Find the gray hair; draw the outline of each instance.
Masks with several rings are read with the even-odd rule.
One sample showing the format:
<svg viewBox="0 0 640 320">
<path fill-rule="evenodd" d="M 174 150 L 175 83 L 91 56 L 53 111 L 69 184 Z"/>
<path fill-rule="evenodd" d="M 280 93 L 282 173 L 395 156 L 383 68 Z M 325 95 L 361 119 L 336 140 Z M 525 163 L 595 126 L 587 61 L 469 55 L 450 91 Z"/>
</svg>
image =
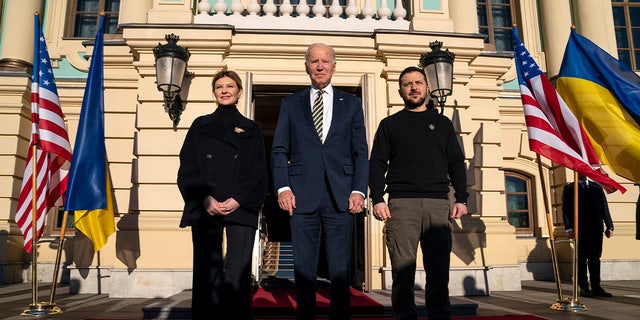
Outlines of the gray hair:
<svg viewBox="0 0 640 320">
<path fill-rule="evenodd" d="M 305 61 L 308 61 L 309 59 L 310 51 L 312 48 L 319 47 L 325 47 L 330 49 L 332 61 L 335 62 L 336 62 L 336 54 L 334 49 L 330 46 L 324 43 L 314 43 L 307 48 L 305 55 Z"/>
</svg>

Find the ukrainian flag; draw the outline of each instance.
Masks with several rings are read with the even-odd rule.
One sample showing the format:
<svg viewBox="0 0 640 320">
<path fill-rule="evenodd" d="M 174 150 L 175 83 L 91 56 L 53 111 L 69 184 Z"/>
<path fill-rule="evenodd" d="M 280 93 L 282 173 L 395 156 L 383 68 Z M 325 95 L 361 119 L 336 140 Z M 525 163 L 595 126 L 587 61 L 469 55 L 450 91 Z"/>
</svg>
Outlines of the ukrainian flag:
<svg viewBox="0 0 640 320">
<path fill-rule="evenodd" d="M 640 77 L 628 67 L 572 29 L 556 84 L 556 89 L 583 126 L 601 162 L 607 165 L 618 175 L 640 184 Z"/>
<path fill-rule="evenodd" d="M 65 210 L 74 212 L 74 221 L 76 229 L 80 231 L 92 241 L 95 252 L 99 251 L 107 242 L 109 235 L 115 232 L 114 207 L 111 192 L 111 183 L 107 166 L 104 125 L 104 72 L 103 68 L 104 62 L 103 50 L 104 42 L 103 26 L 104 22 L 104 15 L 101 15 L 91 60 L 87 82 L 83 99 L 78 127 L 69 176 L 65 206 Z"/>
</svg>

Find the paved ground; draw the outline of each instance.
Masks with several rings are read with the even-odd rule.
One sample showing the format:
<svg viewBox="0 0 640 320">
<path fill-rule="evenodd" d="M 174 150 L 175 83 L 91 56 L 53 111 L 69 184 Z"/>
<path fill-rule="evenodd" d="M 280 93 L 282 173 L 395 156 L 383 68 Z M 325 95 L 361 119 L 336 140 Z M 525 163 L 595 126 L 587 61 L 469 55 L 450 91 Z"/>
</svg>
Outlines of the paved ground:
<svg viewBox="0 0 640 320">
<path fill-rule="evenodd" d="M 532 314 L 547 319 L 591 320 L 604 319 L 626 320 L 640 319 L 640 281 L 620 281 L 604 282 L 603 287 L 615 296 L 611 298 L 580 298 L 577 302 L 585 306 L 588 310 L 575 312 L 567 311 L 557 311 L 550 308 L 558 299 L 555 282 L 523 281 L 521 291 L 511 292 L 492 292 L 490 296 L 460 297 L 453 297 L 454 312 L 463 312 L 465 306 L 477 304 L 476 316 Z M 63 319 L 67 320 L 94 319 L 138 319 L 149 318 L 155 315 L 173 315 L 177 318 L 184 318 L 184 314 L 188 314 L 190 292 L 184 292 L 166 299 L 120 299 L 110 298 L 106 295 L 82 294 L 69 294 L 66 285 L 58 288 L 55 303 L 64 313 L 52 316 L 21 316 L 23 310 L 28 309 L 33 300 L 31 283 L 0 286 L 0 319 Z M 390 291 L 376 291 L 368 294 L 373 298 L 386 306 L 385 311 L 390 316 Z M 50 285 L 42 284 L 39 288 L 39 302 L 49 300 Z M 569 284 L 563 284 L 563 297 L 570 297 L 573 287 Z M 417 304 L 423 303 L 423 294 L 417 293 Z M 425 312 L 422 307 L 419 312 Z"/>
</svg>

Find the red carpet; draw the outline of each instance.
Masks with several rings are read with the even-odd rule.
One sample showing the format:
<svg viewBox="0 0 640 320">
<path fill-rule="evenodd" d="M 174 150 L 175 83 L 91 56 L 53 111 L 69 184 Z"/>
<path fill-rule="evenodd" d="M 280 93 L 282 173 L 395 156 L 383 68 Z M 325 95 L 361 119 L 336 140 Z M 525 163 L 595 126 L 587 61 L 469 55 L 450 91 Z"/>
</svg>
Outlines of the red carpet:
<svg viewBox="0 0 640 320">
<path fill-rule="evenodd" d="M 259 317 L 264 316 L 268 317 L 279 316 L 291 316 L 295 315 L 296 306 L 295 293 L 295 288 L 270 288 L 258 288 L 253 297 L 253 315 Z M 351 315 L 384 315 L 384 306 L 363 293 L 352 288 L 351 291 Z M 317 313 L 320 315 L 328 315 L 329 307 L 329 288 L 319 288 L 316 297 Z"/>
<path fill-rule="evenodd" d="M 544 318 L 539 317 L 531 315 L 504 315 L 500 316 L 471 316 L 453 317 L 452 320 L 544 320 Z M 393 317 L 377 316 L 352 316 L 351 319 L 358 320 L 393 320 Z M 288 320 L 295 319 L 292 317 L 266 317 L 262 318 L 258 317 L 254 317 L 253 320 Z M 320 320 L 330 319 L 327 317 L 318 317 L 315 319 Z M 419 320 L 426 320 L 426 318 L 419 318 Z"/>
</svg>

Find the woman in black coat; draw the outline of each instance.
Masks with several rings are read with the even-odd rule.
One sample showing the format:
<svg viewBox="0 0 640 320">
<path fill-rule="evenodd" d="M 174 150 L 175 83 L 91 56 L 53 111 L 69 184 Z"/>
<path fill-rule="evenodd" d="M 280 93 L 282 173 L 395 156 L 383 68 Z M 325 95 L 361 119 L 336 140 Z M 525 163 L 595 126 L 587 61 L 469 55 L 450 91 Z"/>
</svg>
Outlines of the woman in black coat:
<svg viewBox="0 0 640 320">
<path fill-rule="evenodd" d="M 234 71 L 222 71 L 215 75 L 212 82 L 213 91 L 218 107 L 212 114 L 201 116 L 194 120 L 187 134 L 180 153 L 180 164 L 177 183 L 185 203 L 180 228 L 191 226 L 193 247 L 193 274 L 192 319 L 251 319 L 251 259 L 258 222 L 258 215 L 264 200 L 267 189 L 267 168 L 261 130 L 257 123 L 241 115 L 235 106 L 242 93 L 242 82 Z M 226 228 L 226 255 L 223 260 L 223 232 Z"/>
</svg>

